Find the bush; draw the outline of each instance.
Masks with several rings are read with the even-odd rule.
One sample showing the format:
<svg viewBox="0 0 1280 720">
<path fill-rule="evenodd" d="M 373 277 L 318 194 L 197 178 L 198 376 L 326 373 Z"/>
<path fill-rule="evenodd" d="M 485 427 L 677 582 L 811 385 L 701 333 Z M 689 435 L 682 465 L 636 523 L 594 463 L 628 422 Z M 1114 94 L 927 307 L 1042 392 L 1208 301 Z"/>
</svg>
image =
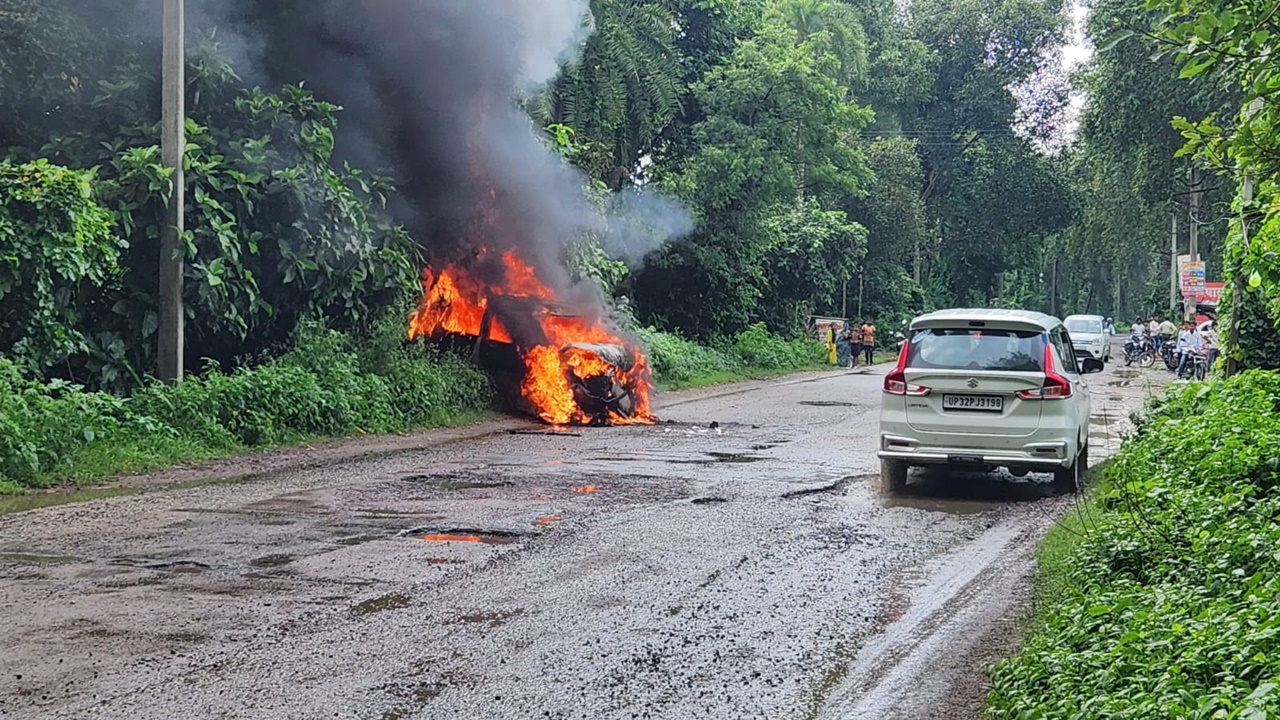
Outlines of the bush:
<svg viewBox="0 0 1280 720">
<path fill-rule="evenodd" d="M 827 352 L 823 344 L 808 339 L 786 340 L 768 332 L 763 324 L 755 324 L 738 335 L 733 345 L 734 351 L 748 367 L 771 369 L 797 369 L 825 362 Z"/>
<path fill-rule="evenodd" d="M 491 394 L 486 376 L 457 358 L 391 338 L 389 318 L 358 342 L 316 323 L 303 323 L 297 331 L 292 349 L 278 358 L 226 374 L 215 369 L 174 387 L 153 382 L 126 399 L 59 381 L 44 383 L 27 380 L 12 362 L 0 358 L 0 491 L 41 486 L 65 479 L 87 479 L 223 454 L 241 449 L 289 443 L 312 437 L 332 437 L 364 432 L 387 432 L 446 423 L 487 408 Z"/>
<path fill-rule="evenodd" d="M 710 378 L 728 377 L 755 372 L 769 372 L 802 369 L 825 363 L 827 353 L 824 345 L 811 340 L 786 340 L 768 332 L 763 324 L 757 324 L 737 336 L 732 344 L 724 349 L 706 346 L 673 333 L 662 332 L 652 327 L 640 330 L 636 333 L 647 350 L 656 379 L 668 385 L 682 385 Z"/>
<path fill-rule="evenodd" d="M 1280 716 L 1280 693 L 1274 679 L 1280 671 L 1280 619 L 1275 602 L 1280 592 L 1280 432 L 1280 374 L 1253 370 L 1211 385 L 1198 384 L 1171 391 L 1167 401 L 1148 407 L 1140 434 L 1127 443 L 1107 471 L 1108 490 L 1099 497 L 1100 512 L 1090 520 L 1091 531 L 1066 562 L 1064 587 L 1078 589 L 1070 595 L 1053 599 L 1043 609 L 1043 621 L 1019 656 L 996 667 L 988 716 L 999 719 L 1064 718 L 1259 718 Z"/>
</svg>

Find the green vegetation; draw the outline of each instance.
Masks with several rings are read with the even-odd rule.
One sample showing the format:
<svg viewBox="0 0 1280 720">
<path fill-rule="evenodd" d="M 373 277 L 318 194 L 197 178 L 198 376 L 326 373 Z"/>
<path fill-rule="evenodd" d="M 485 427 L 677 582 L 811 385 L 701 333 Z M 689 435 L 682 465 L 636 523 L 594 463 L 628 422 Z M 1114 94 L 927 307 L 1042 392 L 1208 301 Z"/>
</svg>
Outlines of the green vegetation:
<svg viewBox="0 0 1280 720">
<path fill-rule="evenodd" d="M 739 334 L 732 343 L 722 347 L 711 347 L 693 342 L 676 334 L 662 332 L 652 328 L 642 329 L 637 333 L 648 350 L 656 381 L 663 387 L 674 388 L 716 384 L 761 375 L 775 374 L 827 366 L 827 347 L 822 343 L 808 339 L 787 340 L 769 333 L 761 323 Z"/>
<path fill-rule="evenodd" d="M 1139 432 L 1106 470 L 1106 484 L 1094 501 L 1062 526 L 1041 549 L 1042 618 L 1019 656 L 996 667 L 989 714 L 993 718 L 1265 718 L 1280 713 L 1276 658 L 1280 657 L 1280 618 L 1274 608 L 1280 588 L 1280 532 L 1274 520 L 1280 512 L 1280 414 L 1280 374 L 1254 370 L 1211 384 L 1193 384 L 1173 391 L 1145 411 Z"/>
<path fill-rule="evenodd" d="M 472 366 L 420 344 L 404 346 L 398 316 L 357 340 L 315 323 L 302 323 L 288 353 L 224 374 L 215 368 L 176 387 L 150 383 L 124 398 L 59 381 L 28 381 L 11 361 L 0 359 L 0 494 L 70 480 L 80 482 L 242 452 L 247 449 L 293 444 L 310 439 L 365 433 L 382 433 L 455 423 L 480 416 L 492 403 L 488 380 Z"/>
</svg>

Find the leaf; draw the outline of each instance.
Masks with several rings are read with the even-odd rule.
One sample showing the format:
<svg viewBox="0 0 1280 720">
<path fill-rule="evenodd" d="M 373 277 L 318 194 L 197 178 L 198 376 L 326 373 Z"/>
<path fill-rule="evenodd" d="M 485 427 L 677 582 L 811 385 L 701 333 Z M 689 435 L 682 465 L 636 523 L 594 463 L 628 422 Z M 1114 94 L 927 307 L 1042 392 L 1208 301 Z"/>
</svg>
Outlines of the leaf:
<svg viewBox="0 0 1280 720">
<path fill-rule="evenodd" d="M 1211 55 L 1187 62 L 1179 73 L 1179 79 L 1187 79 L 1195 77 L 1212 67 L 1216 62 L 1216 58 Z"/>
</svg>

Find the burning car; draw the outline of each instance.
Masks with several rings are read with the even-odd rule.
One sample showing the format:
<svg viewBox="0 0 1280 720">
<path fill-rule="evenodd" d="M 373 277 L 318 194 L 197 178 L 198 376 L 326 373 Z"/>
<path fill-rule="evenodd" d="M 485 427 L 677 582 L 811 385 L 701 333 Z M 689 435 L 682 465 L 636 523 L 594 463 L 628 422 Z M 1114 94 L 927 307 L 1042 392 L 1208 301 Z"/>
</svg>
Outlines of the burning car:
<svg viewBox="0 0 1280 720">
<path fill-rule="evenodd" d="M 538 280 L 533 269 L 512 252 L 503 253 L 495 278 L 487 283 L 458 264 L 447 265 L 437 273 L 429 269 L 424 273 L 424 298 L 410 320 L 409 338 L 424 337 L 434 340 L 463 339 L 474 343 L 473 354 L 500 375 L 514 375 L 519 389 L 517 407 L 554 425 L 583 424 L 588 425 L 646 423 L 654 422 L 649 403 L 651 373 L 645 356 L 635 344 L 626 341 L 609 328 L 601 316 L 556 301 L 553 291 Z"/>
</svg>

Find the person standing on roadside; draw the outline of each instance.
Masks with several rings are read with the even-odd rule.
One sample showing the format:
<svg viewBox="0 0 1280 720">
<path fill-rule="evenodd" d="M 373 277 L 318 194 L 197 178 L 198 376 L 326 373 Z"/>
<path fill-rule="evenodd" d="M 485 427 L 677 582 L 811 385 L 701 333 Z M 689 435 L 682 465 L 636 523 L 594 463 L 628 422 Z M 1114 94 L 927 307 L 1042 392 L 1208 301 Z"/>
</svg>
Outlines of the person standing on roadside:
<svg viewBox="0 0 1280 720">
<path fill-rule="evenodd" d="M 869 366 L 873 363 L 875 345 L 875 341 L 877 329 L 872 318 L 867 318 L 861 328 L 862 334 L 862 346 L 865 357 L 865 364 Z"/>
<path fill-rule="evenodd" d="M 851 331 L 852 340 L 851 346 L 852 348 L 850 368 L 856 368 L 862 352 L 863 344 L 863 333 L 861 325 L 857 323 L 852 323 Z"/>
<path fill-rule="evenodd" d="M 1168 342 L 1180 334 L 1179 328 L 1169 320 L 1162 317 L 1158 327 L 1158 333 L 1161 337 L 1161 343 Z"/>
<path fill-rule="evenodd" d="M 1201 334 L 1201 346 L 1203 351 L 1207 357 L 1207 363 L 1208 367 L 1212 368 L 1220 354 L 1220 338 L 1215 323 L 1207 326 Z"/>
<path fill-rule="evenodd" d="M 1154 313 L 1150 318 L 1147 324 L 1147 333 L 1152 342 L 1158 346 L 1159 328 L 1160 326 L 1159 315 Z"/>
<path fill-rule="evenodd" d="M 837 356 L 837 366 L 843 368 L 848 367 L 850 363 L 852 355 L 857 351 L 854 348 L 851 331 L 847 322 L 842 324 L 836 338 Z"/>
</svg>

